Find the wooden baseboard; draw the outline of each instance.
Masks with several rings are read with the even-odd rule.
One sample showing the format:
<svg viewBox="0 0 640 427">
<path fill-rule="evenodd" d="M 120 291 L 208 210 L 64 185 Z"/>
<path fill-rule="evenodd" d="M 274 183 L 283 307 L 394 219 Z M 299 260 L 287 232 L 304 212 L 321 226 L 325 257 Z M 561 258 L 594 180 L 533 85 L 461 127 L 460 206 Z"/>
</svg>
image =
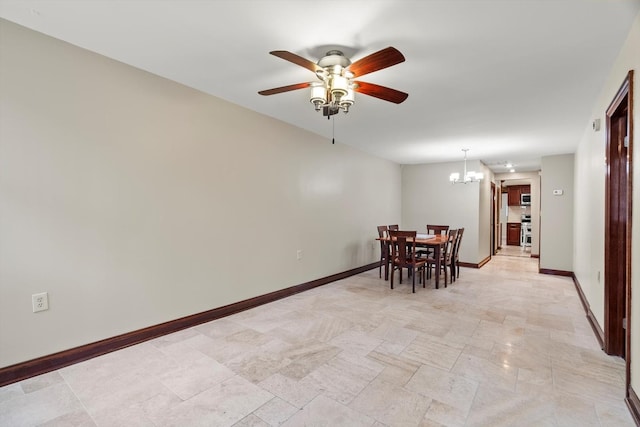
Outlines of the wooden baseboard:
<svg viewBox="0 0 640 427">
<path fill-rule="evenodd" d="M 460 267 L 473 268 L 480 268 L 490 261 L 491 257 L 489 256 L 481 261 L 482 262 L 478 263 L 459 262 Z"/>
<path fill-rule="evenodd" d="M 629 386 L 628 391 L 628 396 L 624 399 L 629 409 L 633 419 L 637 426 L 640 426 L 640 400 L 635 392 L 631 386 Z"/>
<path fill-rule="evenodd" d="M 31 360 L 6 367 L 0 369 L 0 387 L 38 375 L 53 371 L 64 367 L 156 338 L 171 333 L 224 317 L 262 305 L 320 286 L 358 274 L 379 267 L 379 261 L 364 266 L 287 288 L 228 305 L 127 333 Z"/>
<path fill-rule="evenodd" d="M 598 341 L 601 348 L 604 349 L 604 333 L 593 313 L 590 309 L 590 306 L 587 299 L 575 274 L 571 275 L 575 287 L 586 314 L 586 316 L 593 331 Z"/>
<path fill-rule="evenodd" d="M 554 275 L 568 277 L 573 277 L 573 272 L 569 271 L 560 270 L 548 269 L 544 269 L 540 268 L 539 271 L 540 274 Z"/>
<path fill-rule="evenodd" d="M 480 268 L 486 264 L 491 260 L 491 256 L 489 256 L 487 257 L 478 263 L 478 268 Z"/>
<path fill-rule="evenodd" d="M 538 254 L 531 254 L 531 258 L 538 258 L 539 260 L 540 256 L 539 254 Z"/>
<path fill-rule="evenodd" d="M 473 268 L 479 268 L 479 266 L 480 265 L 471 263 L 465 262 L 460 262 L 458 263 L 460 267 Z"/>
</svg>

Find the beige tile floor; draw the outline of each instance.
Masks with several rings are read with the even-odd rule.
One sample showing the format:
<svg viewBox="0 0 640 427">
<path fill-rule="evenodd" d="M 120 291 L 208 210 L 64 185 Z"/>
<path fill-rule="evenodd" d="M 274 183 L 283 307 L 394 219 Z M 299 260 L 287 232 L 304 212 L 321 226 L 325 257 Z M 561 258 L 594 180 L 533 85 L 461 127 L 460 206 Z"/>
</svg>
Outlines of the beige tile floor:
<svg viewBox="0 0 640 427">
<path fill-rule="evenodd" d="M 445 289 L 419 288 L 414 295 L 406 282 L 392 291 L 374 270 L 229 317 L 157 339 L 28 380 L 0 388 L 0 426 L 503 426 L 630 426 L 634 425 L 624 403 L 624 362 L 600 351 L 570 278 L 537 275 L 537 259 L 498 256 L 481 269 L 463 269 L 459 280 Z"/>
</svg>

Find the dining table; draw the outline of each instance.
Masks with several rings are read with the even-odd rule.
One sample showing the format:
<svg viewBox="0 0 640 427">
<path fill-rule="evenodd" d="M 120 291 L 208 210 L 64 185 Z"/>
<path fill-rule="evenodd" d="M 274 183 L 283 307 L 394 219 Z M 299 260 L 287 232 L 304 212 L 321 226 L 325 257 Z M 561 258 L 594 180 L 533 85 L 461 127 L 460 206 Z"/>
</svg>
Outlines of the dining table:
<svg viewBox="0 0 640 427">
<path fill-rule="evenodd" d="M 415 240 L 416 246 L 430 248 L 434 250 L 435 270 L 435 278 L 434 276 L 436 290 L 439 288 L 439 280 L 440 276 L 442 252 L 448 240 L 448 234 L 440 234 L 436 235 L 430 234 L 417 233 Z M 385 259 L 385 280 L 389 280 L 389 265 L 391 261 L 387 253 L 384 259 Z M 388 236 L 375 238 L 379 241 L 391 242 L 392 238 Z M 408 238 L 406 242 L 413 242 L 413 238 Z M 388 245 L 384 246 L 389 250 L 388 249 Z"/>
</svg>

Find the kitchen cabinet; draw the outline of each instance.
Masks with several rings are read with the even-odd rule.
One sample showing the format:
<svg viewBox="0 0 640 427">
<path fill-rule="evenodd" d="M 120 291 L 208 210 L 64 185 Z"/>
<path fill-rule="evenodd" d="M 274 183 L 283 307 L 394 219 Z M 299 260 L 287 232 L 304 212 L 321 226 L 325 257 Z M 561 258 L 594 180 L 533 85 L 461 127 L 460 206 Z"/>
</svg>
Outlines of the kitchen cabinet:
<svg viewBox="0 0 640 427">
<path fill-rule="evenodd" d="M 508 197 L 508 206 L 520 206 L 521 202 L 521 197 L 520 199 L 521 194 L 530 194 L 530 185 L 516 185 L 507 187 Z"/>
<path fill-rule="evenodd" d="M 507 234 L 506 238 L 507 242 L 507 245 L 520 246 L 521 228 L 521 223 L 507 223 Z"/>
</svg>

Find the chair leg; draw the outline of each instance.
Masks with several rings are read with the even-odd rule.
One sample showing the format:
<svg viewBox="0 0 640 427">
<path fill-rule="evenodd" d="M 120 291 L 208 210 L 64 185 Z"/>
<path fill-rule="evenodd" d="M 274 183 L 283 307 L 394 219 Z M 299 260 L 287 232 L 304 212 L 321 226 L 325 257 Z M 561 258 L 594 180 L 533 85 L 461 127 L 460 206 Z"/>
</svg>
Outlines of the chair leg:
<svg viewBox="0 0 640 427">
<path fill-rule="evenodd" d="M 390 288 L 393 289 L 394 289 L 394 276 L 395 270 L 392 266 L 391 270 L 390 275 L 391 273 L 390 284 Z"/>
<path fill-rule="evenodd" d="M 443 267 L 444 273 L 444 283 L 446 289 L 447 287 L 447 278 L 448 280 L 447 267 L 445 263 Z"/>
<path fill-rule="evenodd" d="M 415 293 L 415 271 L 412 278 L 412 292 Z"/>
</svg>

